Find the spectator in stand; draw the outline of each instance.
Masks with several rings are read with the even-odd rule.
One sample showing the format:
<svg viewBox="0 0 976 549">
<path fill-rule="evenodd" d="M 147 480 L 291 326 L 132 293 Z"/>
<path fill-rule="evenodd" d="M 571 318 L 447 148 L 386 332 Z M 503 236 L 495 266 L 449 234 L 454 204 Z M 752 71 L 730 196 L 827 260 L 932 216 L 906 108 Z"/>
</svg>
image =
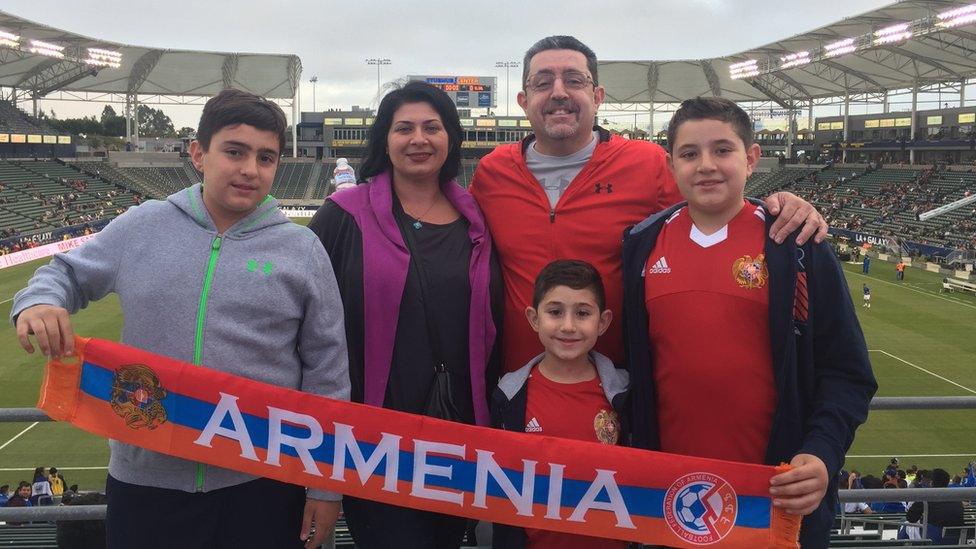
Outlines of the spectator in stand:
<svg viewBox="0 0 976 549">
<path fill-rule="evenodd" d="M 64 492 L 65 488 L 64 480 L 61 476 L 56 467 L 51 467 L 49 470 L 48 480 L 49 480 L 52 496 L 56 498 L 61 496 Z"/>
<path fill-rule="evenodd" d="M 906 512 L 906 504 L 902 501 L 887 501 L 885 502 L 876 502 L 871 504 L 872 510 L 877 513 L 894 514 Z M 897 479 L 884 483 L 883 488 L 888 489 L 895 490 L 899 489 L 899 485 Z"/>
<path fill-rule="evenodd" d="M 919 470 L 914 481 L 911 486 L 913 488 L 927 488 L 932 486 L 931 471 L 927 470 Z"/>
<path fill-rule="evenodd" d="M 32 488 L 31 503 L 34 505 L 49 505 L 53 503 L 51 487 L 47 472 L 44 467 L 37 467 L 34 472 Z"/>
<path fill-rule="evenodd" d="M 883 477 L 893 477 L 897 476 L 897 472 L 899 463 L 899 459 L 897 457 L 893 457 L 888 465 L 883 472 Z"/>
<path fill-rule="evenodd" d="M 9 485 L 5 484 L 0 487 L 0 507 L 5 507 L 7 504 L 9 498 L 8 494 L 9 490 Z"/>
<path fill-rule="evenodd" d="M 21 481 L 14 495 L 10 497 L 7 503 L 6 507 L 32 507 L 31 498 L 31 484 L 25 481 Z M 9 522 L 8 524 L 17 526 L 24 523 L 19 522 Z"/>
<path fill-rule="evenodd" d="M 872 514 L 873 512 L 869 505 L 864 502 L 847 502 L 843 504 L 843 510 L 845 514 Z M 847 489 L 852 490 L 864 488 L 861 481 L 859 472 L 853 469 L 849 474 L 847 480 Z"/>
<path fill-rule="evenodd" d="M 906 480 L 911 488 L 918 474 L 918 469 L 917 465 L 913 464 L 909 467 L 906 473 Z"/>
<path fill-rule="evenodd" d="M 934 501 L 928 503 L 928 527 L 927 537 L 937 544 L 953 544 L 958 543 L 959 531 L 944 532 L 942 528 L 964 526 L 963 505 L 961 501 Z M 948 487 L 949 482 L 949 474 L 943 469 L 937 468 L 932 471 L 932 483 L 934 488 Z M 923 502 L 914 502 L 907 511 L 906 520 L 917 523 L 921 521 L 923 514 Z"/>
</svg>

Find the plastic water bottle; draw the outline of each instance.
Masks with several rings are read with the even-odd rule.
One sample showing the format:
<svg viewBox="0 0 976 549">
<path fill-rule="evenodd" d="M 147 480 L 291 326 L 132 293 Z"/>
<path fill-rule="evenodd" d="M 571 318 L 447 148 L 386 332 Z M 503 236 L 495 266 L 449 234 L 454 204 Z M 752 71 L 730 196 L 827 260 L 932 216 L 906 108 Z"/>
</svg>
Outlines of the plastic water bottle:
<svg viewBox="0 0 976 549">
<path fill-rule="evenodd" d="M 333 175 L 337 190 L 343 189 L 356 184 L 356 176 L 354 168 L 350 166 L 346 158 L 338 158 L 336 166 L 334 170 Z"/>
</svg>

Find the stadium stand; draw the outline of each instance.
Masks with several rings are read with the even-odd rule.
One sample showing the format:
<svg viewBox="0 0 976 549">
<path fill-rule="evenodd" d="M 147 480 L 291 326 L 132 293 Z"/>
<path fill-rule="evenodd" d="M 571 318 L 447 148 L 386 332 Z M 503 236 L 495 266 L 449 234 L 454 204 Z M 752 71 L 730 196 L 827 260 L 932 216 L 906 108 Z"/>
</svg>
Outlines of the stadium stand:
<svg viewBox="0 0 976 549">
<path fill-rule="evenodd" d="M 747 195 L 761 197 L 779 190 L 788 190 L 810 201 L 823 213 L 832 227 L 865 232 L 951 249 L 976 250 L 976 207 L 969 205 L 923 221 L 917 219 L 918 214 L 976 193 L 976 174 L 971 171 L 952 171 L 945 167 L 922 166 L 873 169 L 869 166 L 801 167 L 788 166 L 768 174 L 756 174 L 747 184 Z"/>
<path fill-rule="evenodd" d="M 271 188 L 271 194 L 278 199 L 303 199 L 311 186 L 315 186 L 312 180 L 312 172 L 317 163 L 313 161 L 297 159 L 291 162 L 281 161 Z"/>
<path fill-rule="evenodd" d="M 58 160 L 0 161 L 0 254 L 41 243 L 36 237 L 57 229 L 75 226 L 82 232 L 86 226 L 90 231 L 95 224 L 115 217 L 142 200 L 142 196 L 125 185 L 86 173 L 76 166 Z"/>
<path fill-rule="evenodd" d="M 54 134 L 59 133 L 46 123 L 30 116 L 26 113 L 8 101 L 4 101 L 0 100 L 0 128 L 11 133 L 36 134 Z"/>
</svg>

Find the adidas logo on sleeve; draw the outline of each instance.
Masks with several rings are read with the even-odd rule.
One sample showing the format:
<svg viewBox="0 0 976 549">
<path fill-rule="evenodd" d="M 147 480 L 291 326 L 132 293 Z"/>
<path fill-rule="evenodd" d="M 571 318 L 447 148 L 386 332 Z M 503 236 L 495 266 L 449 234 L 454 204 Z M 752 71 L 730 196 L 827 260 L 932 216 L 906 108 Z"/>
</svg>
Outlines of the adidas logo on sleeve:
<svg viewBox="0 0 976 549">
<path fill-rule="evenodd" d="M 671 272 L 671 268 L 669 267 L 665 257 L 662 256 L 652 267 L 650 270 L 650 274 L 668 274 Z"/>
<path fill-rule="evenodd" d="M 534 417 L 525 425 L 525 432 L 542 432 L 542 428 L 537 419 Z"/>
</svg>

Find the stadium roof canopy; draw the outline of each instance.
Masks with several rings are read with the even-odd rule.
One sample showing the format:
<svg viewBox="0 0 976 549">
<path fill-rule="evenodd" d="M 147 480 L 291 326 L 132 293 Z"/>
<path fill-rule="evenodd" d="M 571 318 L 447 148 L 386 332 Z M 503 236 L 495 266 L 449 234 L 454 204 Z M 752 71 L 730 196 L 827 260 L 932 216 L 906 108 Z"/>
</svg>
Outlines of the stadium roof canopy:
<svg viewBox="0 0 976 549">
<path fill-rule="evenodd" d="M 40 24 L 0 10 L 0 30 L 20 36 L 19 47 L 3 44 L 4 35 L 0 34 L 0 86 L 16 88 L 41 96 L 56 91 L 84 92 L 132 95 L 192 96 L 212 96 L 227 87 L 245 89 L 266 97 L 280 99 L 294 99 L 300 79 L 301 61 L 294 55 L 235 53 L 177 50 L 120 44 L 88 37 Z M 118 68 L 94 66 L 84 61 L 90 55 L 88 47 L 122 53 L 121 63 Z M 39 40 L 62 48 L 63 58 L 32 52 L 30 40 Z"/>
<path fill-rule="evenodd" d="M 668 103 L 703 95 L 721 96 L 736 101 L 772 101 L 786 107 L 794 107 L 811 100 L 899 90 L 947 82 L 959 83 L 976 75 L 976 4 L 945 0 L 906 0 L 757 48 L 724 57 L 695 60 L 655 61 L 603 61 L 599 63 L 599 79 L 607 91 L 609 103 Z M 739 70 L 754 70 L 754 75 L 734 80 L 730 74 L 730 66 L 757 61 Z M 973 5 L 973 10 L 965 12 L 949 26 L 950 17 L 939 14 Z M 895 28 L 883 36 L 876 31 L 907 23 L 905 28 Z M 790 67 L 783 58 L 795 54 L 795 64 Z M 838 47 L 855 50 L 847 53 L 838 53 Z"/>
</svg>

